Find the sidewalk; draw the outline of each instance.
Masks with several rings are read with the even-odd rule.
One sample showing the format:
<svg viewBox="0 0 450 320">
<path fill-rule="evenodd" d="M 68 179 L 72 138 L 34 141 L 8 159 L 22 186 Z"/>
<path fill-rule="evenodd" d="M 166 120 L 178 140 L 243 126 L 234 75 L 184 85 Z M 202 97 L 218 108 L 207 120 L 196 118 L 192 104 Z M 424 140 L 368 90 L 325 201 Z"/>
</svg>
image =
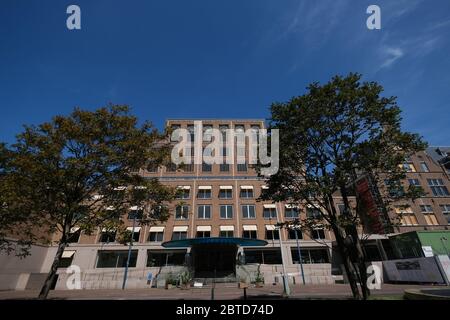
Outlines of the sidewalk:
<svg viewBox="0 0 450 320">
<path fill-rule="evenodd" d="M 159 288 L 148 288 L 150 289 L 108 290 L 59 290 L 51 291 L 48 298 L 53 299 L 82 300 L 155 300 L 161 299 L 170 300 L 210 300 L 212 292 L 211 288 L 199 288 L 181 289 L 177 288 L 168 290 Z M 348 285 L 344 284 L 337 284 L 333 285 L 291 285 L 291 299 L 346 299 L 351 298 L 351 291 Z M 405 289 L 441 288 L 447 288 L 449 287 L 437 286 L 402 285 L 383 284 L 381 290 L 372 290 L 372 297 L 381 296 L 394 296 L 394 298 L 401 298 Z M 247 299 L 280 299 L 283 289 L 281 285 L 266 285 L 262 288 L 247 288 Z M 215 300 L 230 300 L 243 298 L 243 290 L 233 285 L 215 287 L 214 294 Z M 0 291 L 0 300 L 11 299 L 35 299 L 38 295 L 38 291 L 25 290 L 27 291 Z"/>
</svg>

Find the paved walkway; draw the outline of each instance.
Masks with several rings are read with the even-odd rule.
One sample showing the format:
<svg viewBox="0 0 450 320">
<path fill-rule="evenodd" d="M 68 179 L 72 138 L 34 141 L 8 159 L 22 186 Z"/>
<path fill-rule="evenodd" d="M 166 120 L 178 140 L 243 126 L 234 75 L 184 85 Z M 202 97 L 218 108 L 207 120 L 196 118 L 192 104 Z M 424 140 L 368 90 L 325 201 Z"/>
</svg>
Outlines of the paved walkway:
<svg viewBox="0 0 450 320">
<path fill-rule="evenodd" d="M 150 289 L 108 290 L 53 290 L 49 295 L 49 299 L 87 300 L 100 299 L 126 300 L 130 299 L 139 300 L 175 299 L 190 300 L 210 300 L 212 292 L 211 288 L 198 288 L 182 289 L 176 288 L 167 290 L 159 288 L 148 288 Z M 351 297 L 351 291 L 348 285 L 344 284 L 336 284 L 334 285 L 291 285 L 291 298 L 298 299 L 346 299 Z M 267 285 L 262 288 L 256 288 L 252 287 L 247 289 L 247 297 L 250 299 L 280 299 L 283 289 L 281 285 Z M 381 290 L 372 290 L 372 296 L 396 296 L 401 297 L 406 289 L 440 288 L 445 289 L 446 287 L 411 285 L 401 285 L 383 284 Z M 214 291 L 215 300 L 238 299 L 242 299 L 243 295 L 243 290 L 229 285 L 217 287 Z M 38 291 L 30 290 L 24 291 L 0 291 L 0 300 L 11 299 L 34 299 L 38 296 Z"/>
</svg>

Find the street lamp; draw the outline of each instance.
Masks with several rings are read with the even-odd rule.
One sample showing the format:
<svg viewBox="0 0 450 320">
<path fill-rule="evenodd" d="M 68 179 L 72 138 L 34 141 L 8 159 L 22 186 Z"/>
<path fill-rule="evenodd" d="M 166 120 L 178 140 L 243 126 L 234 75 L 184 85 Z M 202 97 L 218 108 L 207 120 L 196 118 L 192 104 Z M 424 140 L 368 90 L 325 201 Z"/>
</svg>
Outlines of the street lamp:
<svg viewBox="0 0 450 320">
<path fill-rule="evenodd" d="M 128 251 L 128 255 L 125 269 L 123 282 L 122 286 L 122 290 L 124 290 L 126 285 L 127 278 L 129 265 L 131 257 L 132 246 L 133 244 L 133 239 L 135 228 L 137 214 L 136 210 L 134 213 L 133 211 L 133 218 L 132 233 L 130 239 L 129 247 Z"/>
<path fill-rule="evenodd" d="M 302 281 L 305 286 L 305 279 L 303 267 L 302 260 L 301 252 L 300 247 L 298 235 L 298 228 L 294 228 L 293 230 L 295 231 L 295 236 L 297 248 L 299 260 L 300 267 L 301 269 Z"/>
<path fill-rule="evenodd" d="M 283 247 L 281 237 L 281 231 L 280 233 L 281 228 L 278 227 L 278 233 L 280 249 L 282 263 L 283 273 L 282 277 L 283 281 L 283 296 L 288 297 L 290 296 L 290 289 L 288 280 L 287 275 L 284 258 L 283 251 Z M 276 210 L 277 218 L 277 222 L 278 220 L 278 210 Z M 274 233 L 272 230 L 272 237 L 274 241 Z M 270 224 L 271 222 L 271 216 L 270 214 L 269 218 Z"/>
</svg>

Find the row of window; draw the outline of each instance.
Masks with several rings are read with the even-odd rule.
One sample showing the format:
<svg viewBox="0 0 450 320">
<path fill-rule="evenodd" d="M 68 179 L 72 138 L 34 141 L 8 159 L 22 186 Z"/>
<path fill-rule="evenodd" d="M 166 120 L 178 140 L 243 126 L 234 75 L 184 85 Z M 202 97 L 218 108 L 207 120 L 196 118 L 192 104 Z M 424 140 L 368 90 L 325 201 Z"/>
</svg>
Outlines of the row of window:
<svg viewBox="0 0 450 320">
<path fill-rule="evenodd" d="M 419 225 L 417 218 L 413 212 L 412 208 L 408 207 L 409 208 L 395 208 L 396 212 L 401 215 L 401 225 Z M 420 205 L 421 212 L 424 216 L 427 225 L 440 225 L 434 213 L 432 205 Z M 444 205 L 440 205 L 441 210 L 443 214 L 446 219 L 448 224 L 450 224 L 450 207 L 449 203 Z"/>
<path fill-rule="evenodd" d="M 171 164 L 166 165 L 166 171 L 169 172 L 175 172 L 179 169 L 181 168 L 183 172 L 193 172 L 194 170 L 194 164 L 185 164 L 181 167 L 179 167 L 173 163 Z M 230 172 L 231 170 L 230 164 L 224 163 L 220 164 L 219 163 L 219 168 L 220 172 Z M 202 163 L 201 167 L 201 171 L 207 173 L 212 172 L 212 164 Z M 237 164 L 236 168 L 238 173 L 239 172 L 247 172 L 248 170 L 248 166 L 245 162 L 241 164 Z M 154 167 L 153 169 L 150 169 L 150 172 L 156 172 L 158 168 Z"/>
<path fill-rule="evenodd" d="M 200 186 L 197 193 L 197 199 L 212 199 L 212 186 Z M 218 199 L 233 199 L 233 190 L 232 186 L 221 186 L 218 195 Z M 241 186 L 241 189 L 239 194 L 240 198 L 249 199 L 254 198 L 254 192 L 252 186 L 245 187 Z M 179 186 L 179 191 L 177 195 L 178 199 L 190 199 L 190 186 Z"/>
<path fill-rule="evenodd" d="M 212 205 L 203 204 L 197 206 L 197 210 L 196 215 L 197 219 L 212 219 Z M 240 216 L 244 219 L 256 219 L 256 206 L 251 204 L 245 204 L 240 206 L 241 212 Z M 189 219 L 190 205 L 178 205 L 175 210 L 175 220 L 185 220 Z M 233 219 L 234 205 L 219 205 L 219 215 L 221 219 Z M 275 207 L 270 206 L 263 206 L 262 217 L 265 219 L 277 219 L 277 211 Z M 294 219 L 299 217 L 299 209 L 294 207 L 286 207 L 284 211 L 284 217 L 288 219 Z M 307 208 L 306 212 L 307 218 L 316 219 L 320 219 L 321 215 L 319 210 L 311 208 Z"/>
<path fill-rule="evenodd" d="M 403 163 L 402 168 L 407 172 L 417 172 L 417 171 L 413 163 L 409 161 Z M 421 161 L 420 164 L 421 172 L 430 172 L 428 165 L 423 161 Z"/>
<path fill-rule="evenodd" d="M 112 231 L 105 231 L 101 233 L 99 241 L 103 243 L 108 243 L 115 242 L 116 232 Z M 147 241 L 152 242 L 162 242 L 164 238 L 164 231 L 150 231 Z M 279 240 L 279 230 L 267 228 L 265 234 L 265 239 L 270 240 Z M 324 229 L 318 228 L 311 231 L 310 238 L 318 240 L 325 239 L 325 234 Z M 186 239 L 188 234 L 186 230 L 181 231 L 174 229 L 171 240 L 179 240 Z M 303 239 L 303 233 L 299 230 L 288 230 L 288 240 Z M 257 231 L 255 227 L 253 230 L 244 229 L 242 233 L 242 238 L 257 239 Z M 211 237 L 211 230 L 198 230 L 196 234 L 196 238 L 207 238 Z M 234 237 L 234 230 L 220 230 L 219 237 Z M 138 231 L 133 233 L 133 241 L 139 241 L 140 235 L 140 231 Z"/>
<path fill-rule="evenodd" d="M 428 185 L 434 197 L 445 197 L 450 196 L 450 194 L 442 179 L 427 179 Z M 401 196 L 405 191 L 402 185 L 397 185 L 393 183 L 386 179 L 385 184 L 387 185 L 389 192 L 391 196 Z M 422 187 L 418 179 L 408 179 L 409 186 Z"/>
<path fill-rule="evenodd" d="M 147 261 L 146 266 L 149 267 L 175 266 L 184 264 L 186 257 L 186 250 L 180 250 L 166 251 L 158 250 L 147 250 Z M 128 254 L 128 250 L 99 250 L 97 258 L 96 268 L 125 268 L 127 264 Z M 248 264 L 254 263 L 263 264 L 282 264 L 281 251 L 278 249 L 244 249 L 245 263 Z M 330 259 L 328 250 L 323 248 L 302 248 L 300 253 L 302 263 L 307 264 L 330 263 Z M 138 250 L 131 250 L 129 267 L 136 267 L 138 254 Z M 300 260 L 297 248 L 291 247 L 291 255 L 293 263 L 298 264 Z M 60 260 L 61 267 L 67 267 L 71 265 L 74 255 Z"/>
</svg>

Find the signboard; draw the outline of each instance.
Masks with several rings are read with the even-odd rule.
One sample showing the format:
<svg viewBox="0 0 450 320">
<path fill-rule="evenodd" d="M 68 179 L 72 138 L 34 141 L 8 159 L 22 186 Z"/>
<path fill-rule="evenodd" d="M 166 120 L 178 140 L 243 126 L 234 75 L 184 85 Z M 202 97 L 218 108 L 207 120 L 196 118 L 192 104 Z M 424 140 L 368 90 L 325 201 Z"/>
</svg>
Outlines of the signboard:
<svg viewBox="0 0 450 320">
<path fill-rule="evenodd" d="M 433 257 L 434 255 L 433 250 L 431 246 L 422 246 L 422 249 L 425 257 Z"/>
<path fill-rule="evenodd" d="M 371 187 L 370 181 L 367 177 L 363 177 L 356 182 L 356 188 L 357 192 L 361 199 L 364 204 L 365 210 L 365 215 L 361 217 L 362 220 L 366 229 L 366 232 L 376 234 L 385 234 L 384 226 L 382 216 L 383 218 L 383 214 L 377 204 L 376 198 Z"/>
</svg>

